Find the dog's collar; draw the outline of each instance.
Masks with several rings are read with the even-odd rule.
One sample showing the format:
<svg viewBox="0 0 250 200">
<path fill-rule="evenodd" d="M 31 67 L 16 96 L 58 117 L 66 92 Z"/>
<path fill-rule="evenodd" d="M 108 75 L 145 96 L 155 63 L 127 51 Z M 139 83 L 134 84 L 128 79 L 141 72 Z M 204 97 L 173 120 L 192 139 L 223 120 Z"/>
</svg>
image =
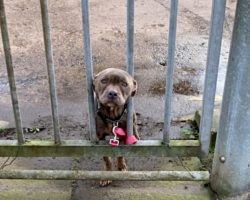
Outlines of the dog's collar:
<svg viewBox="0 0 250 200">
<path fill-rule="evenodd" d="M 111 118 L 103 114 L 99 108 L 97 112 L 97 113 L 105 123 L 108 123 L 117 124 L 121 119 L 125 113 L 127 108 L 127 105 L 125 105 L 121 114 L 121 115 L 115 118 Z"/>
</svg>

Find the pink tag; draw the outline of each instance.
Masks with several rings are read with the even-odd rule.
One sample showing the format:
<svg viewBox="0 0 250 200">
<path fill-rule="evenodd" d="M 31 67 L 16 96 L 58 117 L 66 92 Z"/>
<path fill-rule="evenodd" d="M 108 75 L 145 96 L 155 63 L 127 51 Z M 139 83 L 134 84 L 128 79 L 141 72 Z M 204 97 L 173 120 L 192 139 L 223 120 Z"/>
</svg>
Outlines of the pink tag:
<svg viewBox="0 0 250 200">
<path fill-rule="evenodd" d="M 115 139 L 110 139 L 109 144 L 113 146 L 114 147 L 119 146 L 119 140 Z"/>
<path fill-rule="evenodd" d="M 114 130 L 116 135 L 120 137 L 125 137 L 126 136 L 126 132 L 121 128 L 117 128 L 119 127 L 115 128 L 115 130 Z"/>
<path fill-rule="evenodd" d="M 137 143 L 138 139 L 133 135 L 131 135 L 127 137 L 125 143 L 125 144 L 129 145 Z"/>
</svg>

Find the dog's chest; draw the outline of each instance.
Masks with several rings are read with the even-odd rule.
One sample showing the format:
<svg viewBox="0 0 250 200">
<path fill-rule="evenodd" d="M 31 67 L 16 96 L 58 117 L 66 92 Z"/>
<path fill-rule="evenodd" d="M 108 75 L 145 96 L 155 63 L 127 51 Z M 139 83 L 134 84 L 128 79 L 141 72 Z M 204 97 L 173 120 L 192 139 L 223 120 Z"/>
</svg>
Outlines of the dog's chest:
<svg viewBox="0 0 250 200">
<path fill-rule="evenodd" d="M 99 116 L 97 116 L 96 119 L 97 135 L 100 140 L 105 139 L 105 136 L 111 135 L 115 135 L 113 134 L 113 130 L 114 126 L 119 126 L 117 127 L 124 129 L 122 130 L 126 131 L 126 116 L 123 116 L 119 121 L 115 122 L 109 122 L 104 120 Z"/>
</svg>

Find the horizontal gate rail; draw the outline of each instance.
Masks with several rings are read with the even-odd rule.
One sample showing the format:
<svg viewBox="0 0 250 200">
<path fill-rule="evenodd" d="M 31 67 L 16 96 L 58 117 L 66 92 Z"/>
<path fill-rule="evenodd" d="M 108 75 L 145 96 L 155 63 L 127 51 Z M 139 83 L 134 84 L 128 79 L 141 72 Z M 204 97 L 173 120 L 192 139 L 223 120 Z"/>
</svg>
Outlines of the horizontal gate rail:
<svg viewBox="0 0 250 200">
<path fill-rule="evenodd" d="M 0 179 L 27 179 L 50 180 L 98 180 L 102 179 L 115 180 L 119 180 L 126 181 L 124 180 L 135 181 L 193 181 L 208 181 L 210 176 L 208 171 L 125 171 L 127 172 L 119 171 L 92 171 L 56 170 L 0 170 Z"/>
<path fill-rule="evenodd" d="M 156 156 L 161 157 L 166 156 L 170 157 L 181 156 L 179 157 L 197 156 L 198 152 L 199 152 L 200 144 L 198 140 L 171 140 L 168 146 L 164 144 L 162 140 L 144 140 L 138 141 L 138 143 L 134 145 L 121 145 L 118 147 L 112 147 L 106 144 L 101 144 L 95 145 L 88 140 L 62 140 L 60 145 L 56 145 L 53 141 L 33 140 L 27 142 L 22 145 L 18 145 L 17 140 L 0 140 L 0 157 L 14 156 L 23 157 L 60 157 L 83 156 L 125 156 L 129 157 L 144 156 Z"/>
</svg>

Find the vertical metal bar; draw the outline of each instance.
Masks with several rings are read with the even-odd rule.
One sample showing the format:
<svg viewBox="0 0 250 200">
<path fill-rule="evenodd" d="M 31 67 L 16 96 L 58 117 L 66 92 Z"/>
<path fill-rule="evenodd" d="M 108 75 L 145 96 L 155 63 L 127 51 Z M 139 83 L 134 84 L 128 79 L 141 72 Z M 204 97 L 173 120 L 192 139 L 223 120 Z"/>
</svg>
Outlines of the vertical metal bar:
<svg viewBox="0 0 250 200">
<path fill-rule="evenodd" d="M 48 0 L 40 0 L 41 9 L 42 21 L 44 40 L 46 54 L 46 58 L 48 75 L 50 94 L 51 108 L 52 112 L 52 116 L 54 132 L 54 136 L 55 142 L 56 144 L 60 144 L 60 129 L 59 124 L 58 107 L 57 96 L 56 87 L 55 74 L 53 58 L 52 45 L 50 31 L 50 26 L 48 12 Z"/>
<path fill-rule="evenodd" d="M 88 98 L 88 109 L 89 113 L 88 117 L 89 119 L 89 130 L 90 138 L 92 142 L 97 142 L 96 132 L 95 113 L 94 97 L 92 84 L 93 70 L 92 53 L 90 37 L 89 8 L 89 1 L 87 0 L 83 0 L 81 1 L 82 11 L 82 20 L 83 32 L 84 48 L 85 62 L 86 70 Z"/>
<path fill-rule="evenodd" d="M 127 70 L 130 75 L 134 76 L 134 0 L 127 0 Z M 130 98 L 128 104 L 128 109 L 127 107 L 128 112 L 127 129 L 127 133 L 128 135 L 132 135 L 133 133 L 133 115 L 134 109 L 133 100 L 134 99 Z"/>
<path fill-rule="evenodd" d="M 211 180 L 211 184 L 214 190 L 220 194 L 225 196 L 234 195 L 248 191 L 250 187 L 250 136 L 249 132 L 250 128 L 250 53 L 250 0 L 239 0 L 237 4 L 234 26 L 231 45 L 227 72 L 222 105 L 219 129 L 217 136 L 216 145 L 213 163 Z"/>
<path fill-rule="evenodd" d="M 173 81 L 174 66 L 175 54 L 175 46 L 176 38 L 177 20 L 178 0 L 171 0 L 171 6 L 170 13 L 169 26 L 168 47 L 167 67 L 166 82 L 165 106 L 164 121 L 164 129 L 163 140 L 165 144 L 169 144 L 170 139 L 169 136 L 171 129 L 171 107 L 172 101 Z"/>
<path fill-rule="evenodd" d="M 211 24 L 208 50 L 205 81 L 204 86 L 205 84 L 203 99 L 203 105 L 202 116 L 200 126 L 200 130 L 201 152 L 201 157 L 205 157 L 208 154 L 210 145 L 210 139 L 211 135 L 210 133 L 212 125 L 214 102 L 216 90 L 217 79 L 219 62 L 220 56 L 221 44 L 223 32 L 223 26 L 224 22 L 225 10 L 226 0 L 213 0 L 213 3 L 211 19 Z"/>
<path fill-rule="evenodd" d="M 11 97 L 13 110 L 15 121 L 16 128 L 18 140 L 19 145 L 20 144 L 24 143 L 23 131 L 22 126 L 20 111 L 18 103 L 18 99 L 17 95 L 16 88 L 14 73 L 13 67 L 12 58 L 9 40 L 5 10 L 4 5 L 4 1 L 0 0 L 0 20 L 1 30 L 3 45 L 5 56 L 6 63 L 10 90 Z"/>
</svg>

